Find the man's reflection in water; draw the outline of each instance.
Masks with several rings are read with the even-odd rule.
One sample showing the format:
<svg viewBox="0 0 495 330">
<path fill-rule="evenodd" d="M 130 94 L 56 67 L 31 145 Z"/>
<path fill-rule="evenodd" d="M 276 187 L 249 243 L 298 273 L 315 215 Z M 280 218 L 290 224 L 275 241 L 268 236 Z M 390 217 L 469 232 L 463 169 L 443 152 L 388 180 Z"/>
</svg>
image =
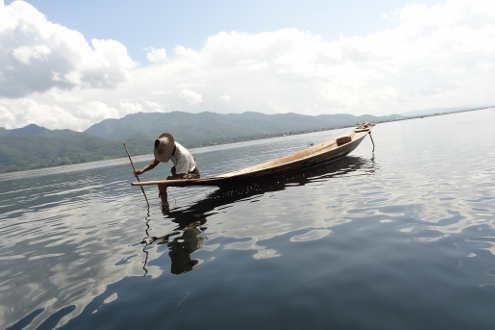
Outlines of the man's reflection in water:
<svg viewBox="0 0 495 330">
<path fill-rule="evenodd" d="M 202 231 L 195 226 L 192 226 L 185 229 L 180 237 L 177 237 L 168 242 L 169 254 L 171 261 L 171 272 L 174 274 L 179 274 L 185 272 L 191 271 L 194 266 L 199 262 L 195 259 L 191 259 L 191 253 L 200 248 L 204 238 L 200 235 Z"/>
<path fill-rule="evenodd" d="M 296 183 L 303 185 L 312 181 L 318 181 L 340 176 L 350 175 L 353 171 L 352 175 L 373 175 L 375 168 L 375 162 L 358 157 L 346 157 L 338 161 L 306 170 L 293 175 L 282 178 L 273 178 L 260 183 L 252 184 L 234 189 L 219 189 L 210 194 L 205 198 L 185 209 L 172 210 L 168 209 L 168 202 L 162 203 L 162 213 L 178 224 L 177 228 L 164 236 L 158 237 L 149 236 L 149 225 L 147 221 L 146 236 L 143 240 L 146 257 L 143 269 L 147 275 L 146 263 L 148 259 L 146 247 L 154 243 L 159 244 L 167 244 L 171 261 L 171 273 L 178 274 L 190 271 L 198 264 L 198 260 L 191 258 L 191 254 L 202 246 L 205 239 L 204 231 L 206 230 L 205 224 L 210 212 L 219 206 L 230 204 L 244 198 L 272 191 L 283 190 L 290 183 Z"/>
<path fill-rule="evenodd" d="M 146 230 L 146 237 L 142 240 L 145 245 L 143 250 L 147 255 L 146 247 L 152 244 L 166 244 L 169 249 L 169 254 L 171 261 L 171 274 L 178 274 L 190 271 L 199 261 L 191 258 L 191 254 L 202 246 L 204 239 L 203 233 L 207 228 L 203 226 L 206 222 L 206 217 L 204 213 L 200 213 L 188 211 L 174 211 L 162 210 L 164 214 L 172 218 L 174 222 L 179 223 L 178 227 L 171 232 L 163 236 L 158 237 L 152 236 Z M 143 269 L 147 275 L 146 264 L 149 258 L 146 256 Z"/>
</svg>

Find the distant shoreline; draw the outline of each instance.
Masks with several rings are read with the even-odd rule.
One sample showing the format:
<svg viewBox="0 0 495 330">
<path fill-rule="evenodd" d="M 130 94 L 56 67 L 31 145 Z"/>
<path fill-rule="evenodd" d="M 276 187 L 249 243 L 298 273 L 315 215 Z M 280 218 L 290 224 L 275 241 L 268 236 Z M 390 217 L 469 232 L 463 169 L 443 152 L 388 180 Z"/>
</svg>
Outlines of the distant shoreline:
<svg viewBox="0 0 495 330">
<path fill-rule="evenodd" d="M 203 148 L 229 144 L 259 140 L 278 137 L 291 136 L 327 131 L 355 127 L 355 125 L 344 125 L 335 127 L 312 130 L 306 130 L 289 132 L 282 134 L 270 134 L 251 137 L 253 138 L 240 138 L 238 139 L 234 138 L 230 141 L 226 142 L 214 143 L 202 145 L 190 145 L 189 148 Z M 43 170 L 52 168 L 53 169 L 65 166 L 97 163 L 107 161 L 118 161 L 121 159 L 127 159 L 123 156 L 114 157 L 110 156 L 86 162 L 77 162 L 62 164 L 51 166 L 43 166 L 32 168 L 27 168 L 11 171 L 12 170 L 4 171 L 0 171 L 0 181 L 7 180 L 6 175 L 22 172 Z M 402 116 L 398 118 L 386 120 L 379 120 L 373 123 L 379 124 L 383 123 L 417 119 L 440 116 L 484 110 L 495 109 L 495 106 L 486 106 L 482 107 L 478 107 L 427 114 L 421 114 L 409 116 Z M 133 157 L 142 158 L 150 155 L 150 153 L 141 153 L 133 155 Z"/>
<path fill-rule="evenodd" d="M 199 148 L 222 145 L 234 143 L 251 141 L 277 137 L 290 136 L 319 132 L 341 129 L 353 127 L 357 125 L 344 125 L 332 127 L 313 130 L 307 130 L 288 132 L 284 134 L 273 134 L 261 135 L 250 138 L 238 138 L 240 139 L 233 138 L 231 141 L 225 142 L 214 143 L 202 145 L 203 144 L 193 144 L 188 146 L 188 148 Z M 470 112 L 491 109 L 495 109 L 495 106 L 487 106 L 485 107 L 480 107 L 449 111 L 430 114 L 408 116 L 404 116 L 401 118 L 392 119 L 388 120 L 381 120 L 372 122 L 376 124 L 408 120 L 447 115 L 459 113 Z M 145 155 L 147 154 L 136 154 L 136 157 Z M 403 115 L 398 114 L 399 117 Z M 112 159 L 117 159 L 115 158 L 109 158 Z"/>
</svg>

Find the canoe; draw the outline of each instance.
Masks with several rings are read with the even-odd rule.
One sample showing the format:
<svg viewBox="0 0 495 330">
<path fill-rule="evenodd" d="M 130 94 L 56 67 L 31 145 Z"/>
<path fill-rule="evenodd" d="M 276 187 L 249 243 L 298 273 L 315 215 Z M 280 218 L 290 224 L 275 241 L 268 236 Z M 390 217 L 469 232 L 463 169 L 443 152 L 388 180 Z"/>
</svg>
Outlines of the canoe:
<svg viewBox="0 0 495 330">
<path fill-rule="evenodd" d="M 240 184 L 249 184 L 270 177 L 270 178 L 282 176 L 335 160 L 343 157 L 352 152 L 371 131 L 373 124 L 365 124 L 355 128 L 352 133 L 346 136 L 315 145 L 288 155 L 239 170 L 226 173 L 217 176 L 195 179 L 157 180 L 141 181 L 133 182 L 132 186 L 140 186 L 161 185 L 178 187 L 195 186 L 214 186 L 223 187 L 232 186 Z"/>
</svg>

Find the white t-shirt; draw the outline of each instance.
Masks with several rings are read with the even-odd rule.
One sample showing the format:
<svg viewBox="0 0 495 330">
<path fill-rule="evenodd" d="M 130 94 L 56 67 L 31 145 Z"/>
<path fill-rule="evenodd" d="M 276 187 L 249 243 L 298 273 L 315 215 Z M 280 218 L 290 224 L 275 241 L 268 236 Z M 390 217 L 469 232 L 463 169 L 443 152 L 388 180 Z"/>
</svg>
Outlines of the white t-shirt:
<svg viewBox="0 0 495 330">
<path fill-rule="evenodd" d="M 186 148 L 177 142 L 174 143 L 176 148 L 174 154 L 170 158 L 176 169 L 176 174 L 187 174 L 191 172 L 196 168 L 196 164 L 192 155 Z"/>
</svg>

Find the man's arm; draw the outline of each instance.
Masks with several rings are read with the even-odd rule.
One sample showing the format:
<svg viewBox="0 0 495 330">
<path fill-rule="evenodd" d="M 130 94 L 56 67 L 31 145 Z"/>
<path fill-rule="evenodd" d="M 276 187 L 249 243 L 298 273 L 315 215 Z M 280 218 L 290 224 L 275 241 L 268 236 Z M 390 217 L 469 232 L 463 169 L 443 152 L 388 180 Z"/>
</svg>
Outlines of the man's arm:
<svg viewBox="0 0 495 330">
<path fill-rule="evenodd" d="M 141 169 L 137 169 L 135 170 L 135 174 L 138 175 L 143 174 L 143 173 L 152 169 L 158 165 L 161 162 L 156 159 L 150 161 L 145 167 Z"/>
</svg>

